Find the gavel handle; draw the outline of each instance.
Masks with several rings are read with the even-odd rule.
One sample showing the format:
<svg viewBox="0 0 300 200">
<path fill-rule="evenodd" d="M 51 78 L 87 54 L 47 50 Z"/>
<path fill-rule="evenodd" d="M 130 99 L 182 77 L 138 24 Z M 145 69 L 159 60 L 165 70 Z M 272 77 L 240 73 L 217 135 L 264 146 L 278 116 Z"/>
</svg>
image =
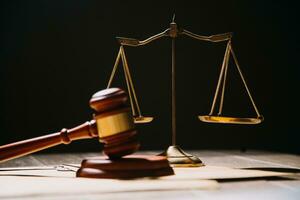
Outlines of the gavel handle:
<svg viewBox="0 0 300 200">
<path fill-rule="evenodd" d="M 1 146 L 0 147 L 0 162 L 2 162 L 19 157 L 45 149 L 61 144 L 68 144 L 72 142 L 70 141 L 98 137 L 97 127 L 95 121 L 94 120 L 85 123 L 71 129 L 63 129 L 59 132 L 47 135 L 34 138 L 13 143 Z"/>
</svg>

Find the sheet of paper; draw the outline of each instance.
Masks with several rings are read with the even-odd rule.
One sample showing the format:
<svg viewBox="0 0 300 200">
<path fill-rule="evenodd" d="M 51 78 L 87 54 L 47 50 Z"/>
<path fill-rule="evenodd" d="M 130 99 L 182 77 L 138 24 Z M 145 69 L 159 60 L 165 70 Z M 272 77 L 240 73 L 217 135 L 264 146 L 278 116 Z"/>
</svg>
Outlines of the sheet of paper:
<svg viewBox="0 0 300 200">
<path fill-rule="evenodd" d="M 207 179 L 213 179 L 217 180 L 222 179 L 232 179 L 251 178 L 268 177 L 285 176 L 293 174 L 291 173 L 279 172 L 265 171 L 261 170 L 243 169 L 238 169 L 226 167 L 212 166 L 203 166 L 205 167 L 187 168 L 174 168 L 174 169 L 176 176 L 173 176 L 165 177 L 165 179 L 196 179 L 200 180 Z"/>
<path fill-rule="evenodd" d="M 292 173 L 267 171 L 250 169 L 238 169 L 226 167 L 212 166 L 206 166 L 202 167 L 182 168 L 173 168 L 176 175 L 164 177 L 163 179 L 170 179 L 174 180 L 179 179 L 197 180 L 204 179 L 212 179 L 216 180 L 221 179 L 227 179 L 250 178 L 265 177 L 286 176 Z M 72 167 L 77 165 L 71 165 L 71 167 L 67 166 L 63 167 L 37 167 L 15 168 L 0 168 L 0 176 L 34 176 L 57 177 L 76 177 L 75 172 L 78 168 Z"/>
<path fill-rule="evenodd" d="M 216 189 L 219 187 L 217 182 L 212 180 L 181 180 L 177 181 L 171 180 L 158 180 L 148 179 L 126 180 L 97 179 L 77 178 L 65 178 L 43 177 L 32 177 L 10 176 L 0 176 L 1 189 L 0 194 L 0 199 L 10 198 L 27 197 L 33 196 L 35 197 L 39 196 L 60 195 L 72 195 L 95 194 L 119 192 L 128 192 L 149 191 L 178 190 L 201 189 Z"/>
<path fill-rule="evenodd" d="M 146 178 L 142 179 L 130 180 L 93 179 L 83 178 L 75 178 L 75 171 L 63 170 L 59 171 L 54 167 L 44 167 L 32 168 L 28 167 L 23 169 L 13 168 L 8 169 L 2 168 L 0 170 L 0 183 L 1 187 L 0 194 L 0 199 L 13 198 L 47 196 L 94 194 L 121 192 L 150 191 L 186 190 L 211 189 L 217 189 L 219 186 L 216 180 L 221 179 L 250 178 L 276 176 L 284 176 L 292 174 L 290 173 L 272 172 L 268 171 L 241 169 L 235 169 L 226 167 L 206 166 L 205 167 L 189 168 L 174 168 L 175 175 L 151 179 Z"/>
</svg>

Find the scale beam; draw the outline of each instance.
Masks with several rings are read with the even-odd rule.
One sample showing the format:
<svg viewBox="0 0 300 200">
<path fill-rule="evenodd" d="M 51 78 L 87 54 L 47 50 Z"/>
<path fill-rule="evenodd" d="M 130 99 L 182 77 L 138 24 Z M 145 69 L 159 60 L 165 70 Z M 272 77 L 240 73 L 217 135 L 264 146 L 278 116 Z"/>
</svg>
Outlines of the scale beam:
<svg viewBox="0 0 300 200">
<path fill-rule="evenodd" d="M 164 37 L 168 37 L 175 38 L 179 36 L 180 35 L 185 35 L 194 39 L 201 40 L 201 41 L 218 42 L 228 41 L 231 40 L 233 34 L 231 32 L 219 34 L 210 35 L 210 36 L 199 35 L 191 32 L 187 30 L 178 28 L 176 23 L 173 21 L 174 22 L 170 23 L 170 28 L 167 29 L 162 32 L 152 36 L 144 40 L 140 40 L 133 38 L 120 37 L 116 37 L 116 38 L 120 44 L 120 45 L 125 46 L 137 47 L 146 45 L 154 41 Z"/>
<path fill-rule="evenodd" d="M 166 30 L 160 33 L 150 37 L 144 40 L 140 40 L 132 38 L 120 37 L 116 37 L 119 43 L 124 46 L 133 46 L 131 47 L 143 46 L 154 41 L 163 37 L 169 36 L 168 31 L 169 33 L 169 29 L 166 29 Z"/>
<path fill-rule="evenodd" d="M 225 33 L 212 35 L 208 36 L 199 35 L 186 30 L 184 30 L 180 33 L 183 35 L 185 35 L 195 39 L 203 41 L 216 42 L 221 42 L 230 40 L 232 37 L 232 33 L 228 32 L 230 33 Z"/>
</svg>

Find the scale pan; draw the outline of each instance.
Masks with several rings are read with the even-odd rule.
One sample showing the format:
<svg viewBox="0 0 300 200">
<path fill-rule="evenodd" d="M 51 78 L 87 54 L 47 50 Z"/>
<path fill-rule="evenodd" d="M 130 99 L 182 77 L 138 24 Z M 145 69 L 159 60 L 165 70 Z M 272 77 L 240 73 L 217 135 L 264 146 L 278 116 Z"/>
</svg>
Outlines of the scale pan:
<svg viewBox="0 0 300 200">
<path fill-rule="evenodd" d="M 263 120 L 263 118 L 240 118 L 234 117 L 218 116 L 214 116 L 207 115 L 203 116 L 198 116 L 199 119 L 204 122 L 215 123 L 233 124 L 258 124 L 262 122 Z"/>
<path fill-rule="evenodd" d="M 155 118 L 151 117 L 148 117 L 140 116 L 138 117 L 134 117 L 134 122 L 135 124 L 144 123 L 149 123 Z"/>
</svg>

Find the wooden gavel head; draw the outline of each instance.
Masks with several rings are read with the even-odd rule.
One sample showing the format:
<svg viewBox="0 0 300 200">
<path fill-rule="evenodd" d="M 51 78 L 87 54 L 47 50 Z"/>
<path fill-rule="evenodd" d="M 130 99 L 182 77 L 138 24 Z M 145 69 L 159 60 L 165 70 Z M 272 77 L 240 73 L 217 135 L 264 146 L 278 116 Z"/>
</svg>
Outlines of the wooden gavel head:
<svg viewBox="0 0 300 200">
<path fill-rule="evenodd" d="M 127 104 L 127 94 L 122 90 L 118 88 L 109 88 L 111 89 L 102 90 L 94 94 L 90 100 L 90 106 L 95 110 L 94 119 L 96 122 L 99 137 L 99 141 L 104 143 L 104 153 L 111 159 L 116 159 L 121 157 L 132 153 L 138 150 L 140 146 L 137 137 L 137 133 L 135 129 L 133 118 L 130 107 Z"/>
</svg>

